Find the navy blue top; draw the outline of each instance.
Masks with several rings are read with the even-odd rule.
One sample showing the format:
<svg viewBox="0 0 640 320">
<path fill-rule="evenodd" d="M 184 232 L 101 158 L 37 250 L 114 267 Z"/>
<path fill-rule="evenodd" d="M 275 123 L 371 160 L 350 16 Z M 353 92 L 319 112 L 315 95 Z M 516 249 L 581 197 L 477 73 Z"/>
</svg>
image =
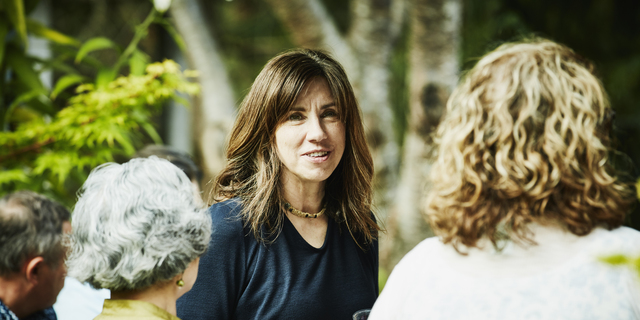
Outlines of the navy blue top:
<svg viewBox="0 0 640 320">
<path fill-rule="evenodd" d="M 215 204 L 209 209 L 213 222 L 213 232 L 209 250 L 200 259 L 198 277 L 193 288 L 177 301 L 177 316 L 186 320 L 211 319 L 219 320 L 230 319 L 339 319 L 350 320 L 357 310 L 372 308 L 378 294 L 378 245 L 375 241 L 364 251 L 359 248 L 344 225 L 340 226 L 330 217 L 324 245 L 317 249 L 305 241 L 286 217 L 282 232 L 272 244 L 258 243 L 248 228 L 243 228 L 242 221 L 238 217 L 241 207 L 238 199 Z"/>
</svg>

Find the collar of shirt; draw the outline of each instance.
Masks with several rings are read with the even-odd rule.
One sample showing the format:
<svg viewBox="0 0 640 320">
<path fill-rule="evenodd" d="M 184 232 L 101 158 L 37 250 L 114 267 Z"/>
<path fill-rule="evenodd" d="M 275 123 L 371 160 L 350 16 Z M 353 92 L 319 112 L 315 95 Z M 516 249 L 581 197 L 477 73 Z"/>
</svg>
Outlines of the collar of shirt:
<svg viewBox="0 0 640 320">
<path fill-rule="evenodd" d="M 26 320 L 57 320 L 57 317 L 53 308 L 54 307 L 50 307 L 36 312 L 23 319 Z M 0 320 L 19 320 L 17 316 L 0 300 Z"/>
<path fill-rule="evenodd" d="M 0 299 L 0 320 L 18 320 L 17 316 L 10 310 L 8 308 Z"/>
<path fill-rule="evenodd" d="M 180 320 L 179 318 L 173 315 L 153 304 L 148 302 L 136 300 L 105 299 L 104 304 L 103 311 L 97 318 L 112 319 L 112 318 L 123 319 L 139 319 L 143 318 L 148 319 L 176 320 Z"/>
</svg>

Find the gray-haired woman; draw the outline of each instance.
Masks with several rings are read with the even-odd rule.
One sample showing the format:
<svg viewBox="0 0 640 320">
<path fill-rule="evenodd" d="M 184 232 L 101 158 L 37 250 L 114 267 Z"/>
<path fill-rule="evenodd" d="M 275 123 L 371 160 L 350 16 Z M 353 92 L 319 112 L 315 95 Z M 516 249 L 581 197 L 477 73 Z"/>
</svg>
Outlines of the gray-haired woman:
<svg viewBox="0 0 640 320">
<path fill-rule="evenodd" d="M 103 311 L 96 319 L 176 319 L 176 300 L 191 288 L 197 276 L 199 258 L 207 248 L 211 233 L 211 219 L 195 198 L 189 178 L 178 168 L 166 160 L 151 157 L 146 159 L 134 159 L 122 165 L 111 163 L 100 166 L 92 172 L 83 187 L 82 194 L 73 212 L 72 252 L 67 263 L 70 275 L 97 288 L 111 289 L 111 299 L 105 300 Z"/>
</svg>

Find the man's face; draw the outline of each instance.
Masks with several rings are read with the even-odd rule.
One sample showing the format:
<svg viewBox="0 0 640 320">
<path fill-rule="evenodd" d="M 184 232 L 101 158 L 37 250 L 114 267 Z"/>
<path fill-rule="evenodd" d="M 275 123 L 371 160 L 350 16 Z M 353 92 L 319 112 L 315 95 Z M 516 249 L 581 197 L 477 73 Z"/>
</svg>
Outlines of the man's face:
<svg viewBox="0 0 640 320">
<path fill-rule="evenodd" d="M 67 271 L 63 256 L 55 266 L 50 266 L 46 264 L 43 264 L 40 272 L 42 272 L 42 280 L 35 289 L 37 290 L 37 295 L 42 303 L 42 309 L 48 308 L 54 304 L 60 291 L 64 287 L 64 283 Z"/>
<path fill-rule="evenodd" d="M 42 309 L 48 308 L 54 304 L 60 291 L 64 287 L 64 283 L 67 272 L 65 261 L 66 259 L 66 249 L 61 257 L 52 265 L 45 263 L 40 266 L 40 270 L 37 271 L 41 273 L 40 281 L 35 289 L 36 295 L 38 297 L 38 301 L 41 301 Z M 68 235 L 71 231 L 71 226 L 70 222 L 63 222 L 63 234 Z"/>
</svg>

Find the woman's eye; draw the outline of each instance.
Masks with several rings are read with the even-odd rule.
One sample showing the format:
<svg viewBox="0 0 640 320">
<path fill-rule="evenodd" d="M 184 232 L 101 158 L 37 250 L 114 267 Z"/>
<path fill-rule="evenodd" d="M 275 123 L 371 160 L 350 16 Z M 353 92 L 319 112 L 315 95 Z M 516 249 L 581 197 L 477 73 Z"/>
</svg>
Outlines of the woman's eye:
<svg viewBox="0 0 640 320">
<path fill-rule="evenodd" d="M 288 120 L 293 121 L 297 121 L 302 120 L 302 115 L 301 115 L 297 113 L 293 113 L 295 114 L 291 114 L 288 118 Z"/>
<path fill-rule="evenodd" d="M 323 113 L 323 117 L 327 118 L 328 117 L 336 117 L 338 116 L 337 112 L 333 111 L 334 110 L 330 110 L 328 111 L 327 111 Z"/>
</svg>

